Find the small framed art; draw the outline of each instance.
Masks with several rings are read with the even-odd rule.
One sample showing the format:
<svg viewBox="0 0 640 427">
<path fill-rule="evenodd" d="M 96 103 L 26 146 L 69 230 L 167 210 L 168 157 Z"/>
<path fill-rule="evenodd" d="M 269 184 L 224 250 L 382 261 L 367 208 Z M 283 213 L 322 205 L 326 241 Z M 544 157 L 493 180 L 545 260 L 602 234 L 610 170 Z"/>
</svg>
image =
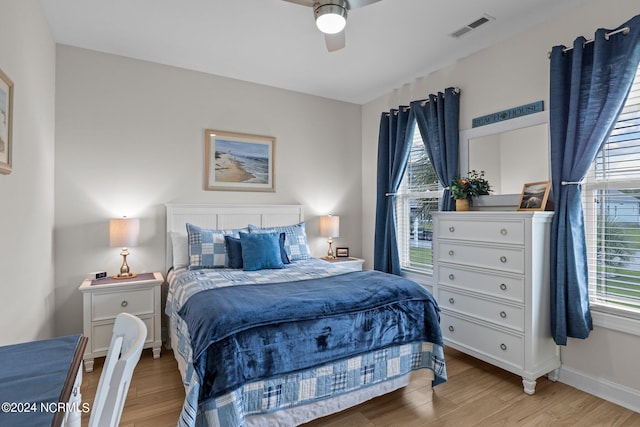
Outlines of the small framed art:
<svg viewBox="0 0 640 427">
<path fill-rule="evenodd" d="M 345 247 L 337 247 L 336 250 L 336 257 L 341 257 L 339 258 L 345 257 L 349 257 L 349 248 Z"/>
<path fill-rule="evenodd" d="M 12 130 L 13 110 L 12 106 L 13 102 L 13 83 L 5 73 L 0 68 L 0 173 L 7 174 L 11 173 L 12 169 Z"/>
<path fill-rule="evenodd" d="M 271 137 L 237 133 L 212 130 L 205 130 L 205 189 L 210 190 L 247 191 L 260 191 L 271 192 L 275 191 L 274 179 L 275 165 L 274 157 L 275 149 L 275 138 Z"/>
<path fill-rule="evenodd" d="M 542 181 L 538 182 L 528 183 L 524 184 L 518 208 L 519 211 L 543 211 L 546 209 L 551 187 L 551 181 Z"/>
</svg>

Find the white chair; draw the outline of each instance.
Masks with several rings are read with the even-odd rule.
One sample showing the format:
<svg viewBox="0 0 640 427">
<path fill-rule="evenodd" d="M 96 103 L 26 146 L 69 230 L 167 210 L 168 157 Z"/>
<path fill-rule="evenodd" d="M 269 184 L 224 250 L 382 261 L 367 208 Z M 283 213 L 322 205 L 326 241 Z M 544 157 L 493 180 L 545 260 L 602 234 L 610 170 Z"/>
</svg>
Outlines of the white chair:
<svg viewBox="0 0 640 427">
<path fill-rule="evenodd" d="M 126 313 L 120 313 L 116 318 L 110 345 L 104 364 L 95 397 L 89 421 L 89 427 L 116 427 L 119 423 L 133 372 L 140 358 L 142 349 L 147 335 L 147 329 L 143 321 L 137 317 Z"/>
</svg>

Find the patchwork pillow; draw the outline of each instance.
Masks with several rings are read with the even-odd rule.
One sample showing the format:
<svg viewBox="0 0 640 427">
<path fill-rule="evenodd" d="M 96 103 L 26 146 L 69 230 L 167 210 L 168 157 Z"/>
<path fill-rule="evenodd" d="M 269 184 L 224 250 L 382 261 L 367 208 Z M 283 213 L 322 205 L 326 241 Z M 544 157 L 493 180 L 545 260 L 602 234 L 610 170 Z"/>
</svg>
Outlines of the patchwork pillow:
<svg viewBox="0 0 640 427">
<path fill-rule="evenodd" d="M 313 258 L 313 257 L 309 248 L 305 228 L 305 222 L 294 225 L 276 227 L 262 228 L 249 224 L 248 227 L 250 233 L 263 233 L 284 232 L 286 236 L 285 243 L 285 248 L 290 261 L 309 259 Z"/>
<path fill-rule="evenodd" d="M 189 260 L 189 264 L 188 268 L 192 270 L 206 268 L 213 268 L 224 267 L 228 264 L 224 235 L 238 236 L 239 230 L 216 230 L 206 229 L 187 223 L 188 252 Z"/>
<path fill-rule="evenodd" d="M 280 233 L 276 232 L 272 233 L 250 233 L 240 232 L 240 237 L 242 249 L 243 270 L 248 271 L 254 271 L 264 269 L 278 269 L 285 268 L 281 257 L 280 242 Z"/>
</svg>

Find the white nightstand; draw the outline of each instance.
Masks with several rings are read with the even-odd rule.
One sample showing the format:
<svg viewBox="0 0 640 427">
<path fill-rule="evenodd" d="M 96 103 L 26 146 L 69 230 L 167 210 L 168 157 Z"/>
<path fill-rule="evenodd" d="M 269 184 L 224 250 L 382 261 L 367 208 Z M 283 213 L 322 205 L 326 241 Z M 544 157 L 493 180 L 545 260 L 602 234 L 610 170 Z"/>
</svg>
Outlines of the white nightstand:
<svg viewBox="0 0 640 427">
<path fill-rule="evenodd" d="M 332 263 L 337 263 L 342 266 L 346 267 L 354 271 L 360 271 L 363 269 L 363 265 L 365 260 L 353 257 L 338 257 L 334 259 L 321 258 L 325 261 Z"/>
<path fill-rule="evenodd" d="M 93 371 L 94 358 L 106 355 L 110 344 L 115 318 L 120 312 L 126 312 L 137 316 L 144 321 L 147 328 L 147 338 L 143 348 L 153 348 L 153 358 L 159 358 L 162 344 L 161 337 L 161 286 L 164 281 L 164 276 L 160 272 L 139 274 L 133 279 L 118 279 L 108 278 L 100 280 L 84 280 L 79 288 L 83 295 L 83 323 L 84 335 L 89 338 L 83 358 L 87 373 Z"/>
</svg>

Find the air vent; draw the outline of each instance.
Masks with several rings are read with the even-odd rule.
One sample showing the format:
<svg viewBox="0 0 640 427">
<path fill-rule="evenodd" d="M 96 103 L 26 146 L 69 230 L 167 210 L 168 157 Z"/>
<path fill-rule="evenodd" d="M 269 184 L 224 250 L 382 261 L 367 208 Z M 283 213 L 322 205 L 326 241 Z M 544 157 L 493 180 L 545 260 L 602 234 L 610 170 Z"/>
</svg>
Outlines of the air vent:
<svg viewBox="0 0 640 427">
<path fill-rule="evenodd" d="M 485 24 L 491 21 L 495 20 L 495 18 L 489 15 L 485 14 L 483 16 L 475 20 L 471 23 L 461 28 L 450 34 L 453 38 L 458 38 L 471 31 L 476 29 Z"/>
</svg>

